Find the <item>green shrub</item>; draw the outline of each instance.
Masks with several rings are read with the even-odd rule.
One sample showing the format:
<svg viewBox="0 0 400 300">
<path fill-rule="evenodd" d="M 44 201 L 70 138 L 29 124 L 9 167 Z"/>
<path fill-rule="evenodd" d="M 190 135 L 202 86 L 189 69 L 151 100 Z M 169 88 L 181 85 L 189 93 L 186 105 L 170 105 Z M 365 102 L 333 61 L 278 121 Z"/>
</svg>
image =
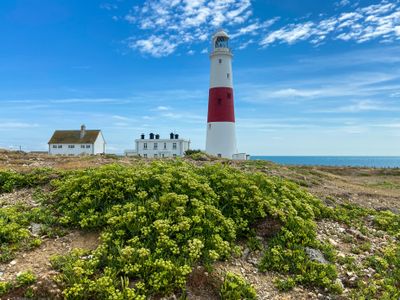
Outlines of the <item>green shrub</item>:
<svg viewBox="0 0 400 300">
<path fill-rule="evenodd" d="M 400 237 L 400 215 L 398 214 L 394 214 L 393 212 L 389 211 L 384 211 L 380 212 L 377 212 L 374 218 L 374 225 L 378 228 L 380 229 L 388 232 L 399 237 Z"/>
<path fill-rule="evenodd" d="M 40 220 L 40 209 L 30 209 L 24 206 L 15 206 L 11 207 L 6 207 L 0 208 L 0 262 L 5 262 L 13 259 L 15 252 L 22 248 L 26 249 L 40 246 L 41 242 L 40 238 L 36 238 L 30 233 L 29 229 L 30 223 Z"/>
<path fill-rule="evenodd" d="M 357 297 L 364 299 L 400 299 L 400 245 L 398 244 L 393 244 L 385 248 L 382 252 L 377 255 L 374 255 L 368 258 L 367 267 L 371 267 L 377 271 L 367 283 L 361 281 L 358 289 L 357 290 Z"/>
<path fill-rule="evenodd" d="M 278 219 L 286 228 L 280 236 L 292 235 L 287 231 L 296 226 L 298 236 L 309 244 L 315 244 L 315 227 L 312 220 L 323 215 L 324 207 L 321 202 L 294 184 L 278 178 L 272 178 L 260 173 L 249 174 L 230 167 L 218 164 L 199 167 L 179 160 L 175 161 L 156 161 L 150 164 L 141 163 L 135 167 L 112 165 L 74 172 L 52 182 L 54 189 L 51 205 L 63 225 L 92 229 L 102 229 L 101 245 L 90 254 L 73 255 L 63 260 L 58 259 L 58 267 L 62 273 L 61 280 L 65 287 L 65 298 L 81 297 L 88 299 L 110 297 L 121 297 L 119 293 L 130 293 L 136 297 L 158 294 L 167 295 L 185 289 L 186 279 L 193 266 L 199 263 L 210 265 L 215 261 L 228 258 L 239 251 L 237 244 L 238 237 L 247 237 L 251 231 L 251 225 L 264 218 Z M 293 251 L 289 243 L 281 246 L 283 251 Z M 334 278 L 335 273 L 333 269 L 327 276 Z M 321 267 L 329 271 L 331 267 Z"/>
<path fill-rule="evenodd" d="M 0 296 L 4 295 L 9 292 L 12 287 L 12 284 L 8 282 L 0 282 Z"/>
<path fill-rule="evenodd" d="M 190 150 L 186 150 L 184 154 L 186 156 L 190 156 L 194 154 L 203 153 L 205 153 L 200 150 L 188 149 Z"/>
<path fill-rule="evenodd" d="M 279 291 L 288 291 L 292 289 L 296 285 L 296 281 L 293 278 L 289 277 L 285 279 L 277 279 L 275 282 L 275 284 Z"/>
<path fill-rule="evenodd" d="M 8 192 L 12 192 L 14 189 L 18 189 L 28 187 L 34 187 L 46 184 L 50 182 L 52 178 L 56 176 L 57 172 L 56 172 L 50 168 L 38 168 L 29 173 L 20 173 L 13 171 L 0 171 L 0 193 Z"/>
<path fill-rule="evenodd" d="M 242 276 L 235 274 L 231 272 L 227 272 L 224 279 L 220 292 L 221 299 L 227 300 L 231 300 L 246 299 L 246 300 L 257 299 L 257 295 L 255 290 Z"/>
<path fill-rule="evenodd" d="M 36 275 L 30 271 L 26 271 L 21 273 L 16 276 L 16 281 L 19 287 L 20 286 L 25 286 L 30 285 L 36 282 Z"/>
</svg>

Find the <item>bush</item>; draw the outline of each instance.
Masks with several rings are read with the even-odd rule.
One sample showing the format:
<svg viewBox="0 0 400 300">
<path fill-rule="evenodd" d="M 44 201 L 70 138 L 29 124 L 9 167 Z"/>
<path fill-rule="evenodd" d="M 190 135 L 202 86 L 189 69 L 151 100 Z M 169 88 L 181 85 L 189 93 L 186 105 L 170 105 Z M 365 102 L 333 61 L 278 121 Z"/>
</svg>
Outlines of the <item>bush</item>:
<svg viewBox="0 0 400 300">
<path fill-rule="evenodd" d="M 25 286 L 30 285 L 36 282 L 36 276 L 30 271 L 26 271 L 17 275 L 16 280 L 18 286 Z"/>
<path fill-rule="evenodd" d="M 190 156 L 194 154 L 203 153 L 201 150 L 196 150 L 188 149 L 190 150 L 186 150 L 184 154 L 186 156 Z"/>
<path fill-rule="evenodd" d="M 0 282 L 0 296 L 2 296 L 9 292 L 12 287 L 12 284 L 8 282 Z"/>
<path fill-rule="evenodd" d="M 185 290 L 186 280 L 195 264 L 211 265 L 214 261 L 225 259 L 238 252 L 237 239 L 251 234 L 251 224 L 265 218 L 279 219 L 284 229 L 272 243 L 275 247 L 272 257 L 274 265 L 270 267 L 284 273 L 288 271 L 284 267 L 292 262 L 307 262 L 307 273 L 303 275 L 310 284 L 329 286 L 336 275 L 334 267 L 306 261 L 301 246 L 317 245 L 313 219 L 322 215 L 324 208 L 321 202 L 294 184 L 281 179 L 268 177 L 260 173 L 249 174 L 221 164 L 198 167 L 182 161 L 156 161 L 150 164 L 141 163 L 136 167 L 112 165 L 70 173 L 52 183 L 54 188 L 52 206 L 63 225 L 92 229 L 102 229 L 101 245 L 91 253 L 76 253 L 61 259 L 57 259 L 57 268 L 62 272 L 61 281 L 65 286 L 64 297 L 88 299 L 112 297 L 119 299 L 126 297 L 147 297 L 151 295 L 166 295 Z M 276 252 L 283 253 L 284 259 L 278 262 Z M 302 254 L 303 260 L 296 260 L 296 254 Z M 327 275 L 322 276 L 323 270 Z"/>
<path fill-rule="evenodd" d="M 28 187 L 34 187 L 46 184 L 50 182 L 52 178 L 56 175 L 55 171 L 49 168 L 38 168 L 29 173 L 20 173 L 13 171 L 0 171 L 0 193 L 8 192 L 12 192 L 14 189 L 18 189 Z"/>
<path fill-rule="evenodd" d="M 221 299 L 228 300 L 246 299 L 247 300 L 257 299 L 257 295 L 255 289 L 242 277 L 231 272 L 227 272 L 225 276 L 224 281 L 221 287 L 220 293 Z"/>
</svg>

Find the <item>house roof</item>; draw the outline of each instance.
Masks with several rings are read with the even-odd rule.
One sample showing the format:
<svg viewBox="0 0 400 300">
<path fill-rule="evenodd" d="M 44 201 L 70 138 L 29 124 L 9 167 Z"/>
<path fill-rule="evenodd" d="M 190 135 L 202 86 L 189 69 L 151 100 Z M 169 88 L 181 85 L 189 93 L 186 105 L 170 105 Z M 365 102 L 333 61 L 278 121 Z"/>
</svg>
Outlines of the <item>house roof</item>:
<svg viewBox="0 0 400 300">
<path fill-rule="evenodd" d="M 81 131 L 79 130 L 56 130 L 51 138 L 48 143 L 49 144 L 90 144 L 94 143 L 101 132 L 101 130 L 87 130 L 86 129 L 85 134 L 81 139 L 80 134 L 81 136 Z"/>
</svg>

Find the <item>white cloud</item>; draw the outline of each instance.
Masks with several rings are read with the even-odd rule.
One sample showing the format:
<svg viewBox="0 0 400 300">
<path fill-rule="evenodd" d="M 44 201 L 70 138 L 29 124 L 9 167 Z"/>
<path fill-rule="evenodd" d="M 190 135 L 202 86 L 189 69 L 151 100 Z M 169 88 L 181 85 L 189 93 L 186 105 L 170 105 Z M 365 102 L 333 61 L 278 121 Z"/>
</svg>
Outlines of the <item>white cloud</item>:
<svg viewBox="0 0 400 300">
<path fill-rule="evenodd" d="M 174 52 L 178 44 L 170 41 L 162 37 L 151 35 L 148 39 L 136 40 L 131 40 L 128 47 L 137 49 L 144 54 L 149 54 L 155 57 L 160 57 L 167 56 Z"/>
<path fill-rule="evenodd" d="M 329 37 L 334 40 L 353 41 L 360 43 L 366 42 L 375 39 L 382 39 L 383 41 L 390 42 L 396 39 L 400 39 L 400 4 L 388 3 L 385 0 L 380 3 L 361 8 L 356 8 L 355 11 L 342 13 L 332 17 L 315 22 L 308 21 L 301 23 L 290 24 L 266 34 L 260 42 L 260 46 L 268 46 L 277 43 L 282 43 L 293 44 L 301 41 L 308 40 L 316 46 Z"/>
<path fill-rule="evenodd" d="M 252 13 L 250 0 L 146 0 L 142 5 L 134 7 L 132 11 L 125 15 L 125 20 L 130 23 L 135 25 L 143 32 L 141 37 L 136 36 L 131 38 L 128 43 L 131 48 L 136 49 L 143 53 L 158 57 L 166 56 L 175 52 L 179 45 L 206 41 L 214 30 L 222 26 L 240 26 L 248 21 Z"/>
<path fill-rule="evenodd" d="M 157 109 L 159 111 L 166 111 L 170 110 L 170 108 L 165 106 L 158 106 Z"/>
<path fill-rule="evenodd" d="M 253 16 L 253 9 L 251 0 L 146 0 L 141 4 L 133 7 L 130 12 L 120 18 L 138 28 L 138 34 L 128 39 L 128 46 L 139 51 L 143 54 L 159 57 L 167 56 L 176 52 L 181 47 L 186 49 L 186 55 L 192 55 L 191 45 L 206 42 L 217 28 L 224 27 L 230 32 L 233 43 L 237 43 L 236 48 L 243 49 L 254 42 L 264 47 L 276 44 L 287 44 L 292 45 L 301 41 L 307 41 L 316 46 L 329 41 L 338 41 L 362 43 L 372 40 L 390 43 L 400 39 L 400 1 L 392 2 L 384 0 L 377 4 L 361 7 L 358 2 L 343 0 L 335 3 L 337 10 L 342 11 L 331 16 L 321 14 L 316 18 L 310 14 L 296 21 L 279 27 L 278 22 L 282 18 L 278 17 L 267 20 L 262 20 Z"/>
<path fill-rule="evenodd" d="M 39 125 L 35 123 L 33 124 L 21 122 L 1 122 L 0 124 L 0 128 L 1 130 L 6 129 L 22 129 L 35 127 L 39 127 Z"/>
</svg>

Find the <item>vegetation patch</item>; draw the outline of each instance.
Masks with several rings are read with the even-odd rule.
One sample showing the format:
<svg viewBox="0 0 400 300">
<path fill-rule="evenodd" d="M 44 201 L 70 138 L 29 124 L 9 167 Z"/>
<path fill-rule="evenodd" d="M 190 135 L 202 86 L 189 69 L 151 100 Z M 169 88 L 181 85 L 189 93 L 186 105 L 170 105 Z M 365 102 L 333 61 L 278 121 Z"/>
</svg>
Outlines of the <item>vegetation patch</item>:
<svg viewBox="0 0 400 300">
<path fill-rule="evenodd" d="M 231 272 L 227 272 L 224 279 L 220 292 L 221 299 L 228 300 L 233 300 L 242 299 L 253 300 L 257 299 L 257 295 L 255 289 L 241 276 Z"/>
<path fill-rule="evenodd" d="M 53 169 L 49 168 L 37 168 L 30 172 L 26 173 L 20 173 L 13 171 L 0 171 L 0 193 L 6 193 L 11 192 L 16 189 L 31 187 L 35 187 L 47 184 L 57 175 Z"/>
<path fill-rule="evenodd" d="M 280 233 L 272 240 L 262 269 L 273 269 L 285 273 L 290 272 L 299 273 L 299 269 L 290 265 L 305 264 L 307 268 L 300 272 L 304 278 L 296 282 L 333 288 L 336 271 L 332 263 L 325 265 L 309 260 L 304 253 L 304 247 L 311 246 L 322 249 L 327 248 L 316 240 L 314 219 L 322 214 L 324 207 L 321 202 L 294 184 L 278 178 L 272 178 L 260 173 L 249 174 L 220 164 L 199 167 L 183 162 L 157 162 L 142 164 L 136 167 L 113 165 L 71 173 L 53 183 L 54 190 L 51 204 L 61 223 L 68 226 L 103 230 L 101 244 L 95 251 L 88 253 L 75 252 L 65 257 L 56 257 L 53 261 L 54 265 L 62 274 L 59 279 L 65 288 L 64 293 L 67 299 L 80 298 L 87 299 L 112 297 L 116 299 L 145 298 L 151 295 L 166 295 L 180 291 L 184 293 L 187 279 L 194 265 L 201 264 L 211 266 L 214 261 L 226 259 L 239 251 L 236 239 L 251 236 L 252 225 L 265 218 L 278 220 L 282 227 Z M 274 263 L 267 265 L 269 259 Z M 300 261 L 295 257 L 300 254 Z"/>
</svg>

